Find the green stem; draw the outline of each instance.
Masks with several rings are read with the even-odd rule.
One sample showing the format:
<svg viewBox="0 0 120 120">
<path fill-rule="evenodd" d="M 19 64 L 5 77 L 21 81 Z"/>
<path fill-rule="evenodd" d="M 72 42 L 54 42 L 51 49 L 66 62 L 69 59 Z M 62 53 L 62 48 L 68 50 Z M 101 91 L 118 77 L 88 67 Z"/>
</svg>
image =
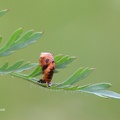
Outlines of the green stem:
<svg viewBox="0 0 120 120">
<path fill-rule="evenodd" d="M 32 77 L 28 77 L 27 75 L 19 73 L 11 73 L 11 75 L 16 77 L 21 78 L 28 81 L 40 86 L 44 87 L 48 87 L 47 86 L 46 84 L 41 84 L 37 82 L 39 80 L 37 79 Z"/>
<path fill-rule="evenodd" d="M 28 79 L 27 75 L 19 73 L 11 73 L 12 76 L 18 77 L 31 82 L 37 84 L 38 84 L 37 81 L 37 79 L 35 78 L 31 78 L 29 77 Z"/>
</svg>

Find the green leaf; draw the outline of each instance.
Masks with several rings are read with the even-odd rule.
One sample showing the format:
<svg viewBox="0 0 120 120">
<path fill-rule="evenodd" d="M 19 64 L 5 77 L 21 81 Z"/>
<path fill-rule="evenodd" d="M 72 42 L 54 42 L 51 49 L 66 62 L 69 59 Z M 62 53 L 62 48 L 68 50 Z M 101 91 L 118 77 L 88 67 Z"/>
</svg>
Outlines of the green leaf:
<svg viewBox="0 0 120 120">
<path fill-rule="evenodd" d="M 0 74 L 8 74 L 14 72 L 16 73 L 20 72 L 31 69 L 32 68 L 38 66 L 38 64 L 34 63 L 29 63 L 23 64 L 23 60 L 20 60 L 16 62 L 12 65 L 8 67 L 8 63 L 7 61 L 4 65 L 0 67 Z"/>
<path fill-rule="evenodd" d="M 33 30 L 29 30 L 29 31 L 24 34 L 24 35 L 15 42 L 13 46 L 9 49 L 7 50 L 16 50 L 22 48 L 23 48 L 27 45 L 28 45 L 30 44 L 26 44 L 26 42 L 33 33 Z"/>
<path fill-rule="evenodd" d="M 1 10 L 0 13 L 0 17 L 4 15 L 8 10 L 9 9 L 3 9 L 5 10 Z"/>
<path fill-rule="evenodd" d="M 60 85 L 70 85 L 74 84 L 79 81 L 86 77 L 94 70 L 96 69 L 92 68 L 86 67 L 88 68 L 81 68 L 78 70 L 65 81 Z"/>
<path fill-rule="evenodd" d="M 23 36 L 15 42 L 18 43 L 16 44 L 21 43 L 28 39 L 30 36 L 31 35 L 33 34 L 33 30 L 31 30 L 27 31 L 24 35 L 23 33 Z"/>
<path fill-rule="evenodd" d="M 8 52 L 4 51 L 6 52 L 0 52 L 0 57 L 7 56 L 15 52 L 13 51 L 6 51 Z"/>
<path fill-rule="evenodd" d="M 86 85 L 78 88 L 78 90 L 87 91 L 92 91 L 90 92 L 94 91 L 103 90 L 107 89 L 111 87 L 111 84 L 109 83 L 98 83 L 96 84 Z"/>
<path fill-rule="evenodd" d="M 63 90 L 68 91 L 81 92 L 93 94 L 101 97 L 108 98 L 113 98 L 120 99 L 120 94 L 112 91 L 107 90 L 110 86 L 111 88 L 111 84 L 107 83 L 103 83 L 91 84 L 82 86 L 76 85 L 72 85 L 74 84 L 88 76 L 93 70 L 96 70 L 93 68 L 88 68 L 90 67 L 85 68 L 81 68 L 77 70 L 74 74 L 69 77 L 68 79 L 61 83 L 52 83 L 52 84 L 49 88 L 46 83 L 42 83 L 36 82 L 41 78 L 35 78 L 42 73 L 41 66 L 40 68 L 39 63 L 31 63 L 27 62 L 27 63 L 23 65 L 23 60 L 20 60 L 13 64 L 12 66 L 8 67 L 8 62 L 7 62 L 2 66 L 0 68 L 0 74 L 7 74 L 9 73 L 14 76 L 21 78 L 28 81 L 45 88 L 53 90 Z M 57 65 L 61 65 L 65 66 L 68 65 L 69 61 L 70 63 L 71 61 L 70 59 L 72 58 L 71 56 L 67 56 L 57 55 L 55 57 L 56 67 Z M 21 72 L 25 70 L 27 70 L 33 68 L 33 67 L 37 67 L 29 74 L 22 74 Z M 72 61 L 76 58 L 73 57 Z"/>
<path fill-rule="evenodd" d="M 74 60 L 77 58 L 73 56 L 65 55 L 67 56 L 62 56 L 61 59 L 60 59 L 56 62 L 57 66 L 56 64 L 56 69 L 64 68 Z"/>
<path fill-rule="evenodd" d="M 17 30 L 12 34 L 12 35 L 6 44 L 1 48 L 0 49 L 0 56 L 2 57 L 3 56 L 7 56 L 11 54 L 16 50 L 26 47 L 26 46 L 35 42 L 40 38 L 41 38 L 42 34 L 42 32 L 34 32 L 33 34 L 33 30 L 31 30 L 27 31 L 24 35 L 21 36 L 23 29 L 21 28 Z"/>
<path fill-rule="evenodd" d="M 110 91 L 106 90 L 107 89 L 112 86 L 111 85 L 110 83 L 96 83 L 98 84 L 88 85 L 83 87 L 79 87 L 77 91 L 82 92 L 90 93 L 96 95 L 101 96 L 99 97 L 111 98 L 115 98 L 120 99 L 120 94 Z"/>
<path fill-rule="evenodd" d="M 12 34 L 12 35 L 8 41 L 0 50 L 0 52 L 7 50 L 9 47 L 13 45 L 15 41 L 19 38 L 22 33 L 23 29 L 21 28 L 17 30 Z"/>
<path fill-rule="evenodd" d="M 41 75 L 39 74 L 43 72 L 41 72 L 41 67 L 40 66 L 36 66 L 38 67 L 31 73 L 26 77 L 34 77 L 38 75 Z"/>
<path fill-rule="evenodd" d="M 32 68 L 37 66 L 39 64 L 35 63 L 31 63 L 29 62 L 25 64 L 21 66 L 21 67 L 14 71 L 15 72 L 22 72 L 24 70 L 28 70 Z"/>
<path fill-rule="evenodd" d="M 18 61 L 8 68 L 7 71 L 13 71 L 14 69 L 14 71 L 23 64 L 23 60 L 20 60 Z"/>
<path fill-rule="evenodd" d="M 117 93 L 112 91 L 106 90 L 102 90 L 100 91 L 95 92 L 97 93 L 94 92 L 93 94 L 103 97 L 108 98 L 113 98 L 120 99 L 120 94 Z"/>
<path fill-rule="evenodd" d="M 64 56 L 61 54 L 57 55 L 56 55 L 54 59 L 55 61 L 56 62 L 57 62 Z"/>
<path fill-rule="evenodd" d="M 8 65 L 8 62 L 7 62 L 2 66 L 0 67 L 0 71 L 5 71 L 3 70 L 7 69 Z"/>
<path fill-rule="evenodd" d="M 12 73 L 12 75 L 17 77 L 22 78 L 25 80 L 29 81 L 36 84 L 37 85 L 42 86 L 40 87 L 44 87 L 48 89 L 57 90 L 63 90 L 68 91 L 81 92 L 88 93 L 96 95 L 100 97 L 109 98 L 113 98 L 120 99 L 120 94 L 112 91 L 106 90 L 107 89 L 112 86 L 111 85 L 110 83 L 100 83 L 88 85 L 81 86 L 75 85 L 76 86 L 68 85 L 63 85 L 62 87 L 61 83 L 51 83 L 53 84 L 49 87 L 47 87 L 47 84 L 41 83 L 36 82 L 40 79 L 34 78 L 36 77 L 31 77 L 27 75 L 19 73 Z"/>
</svg>

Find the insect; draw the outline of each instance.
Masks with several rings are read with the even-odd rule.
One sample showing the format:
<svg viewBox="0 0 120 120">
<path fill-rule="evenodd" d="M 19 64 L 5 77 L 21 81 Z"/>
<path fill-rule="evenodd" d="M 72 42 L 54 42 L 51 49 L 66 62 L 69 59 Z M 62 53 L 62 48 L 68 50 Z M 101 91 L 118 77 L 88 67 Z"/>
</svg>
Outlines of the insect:
<svg viewBox="0 0 120 120">
<path fill-rule="evenodd" d="M 40 55 L 39 63 L 42 68 L 42 70 L 43 78 L 38 81 L 40 83 L 47 83 L 48 85 L 49 86 L 50 86 L 53 75 L 54 74 L 55 66 L 54 58 L 52 54 L 47 52 L 42 52 Z"/>
</svg>

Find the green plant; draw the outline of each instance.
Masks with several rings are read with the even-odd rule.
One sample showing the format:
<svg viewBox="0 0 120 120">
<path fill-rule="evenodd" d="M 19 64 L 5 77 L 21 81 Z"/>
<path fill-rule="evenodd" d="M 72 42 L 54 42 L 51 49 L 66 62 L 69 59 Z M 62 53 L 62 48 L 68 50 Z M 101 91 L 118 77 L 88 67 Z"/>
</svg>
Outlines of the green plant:
<svg viewBox="0 0 120 120">
<path fill-rule="evenodd" d="M 8 65 L 8 62 L 4 63 L 0 68 L 0 74 L 10 74 L 10 75 L 18 77 L 38 85 L 45 88 L 55 90 L 62 90 L 69 91 L 82 92 L 94 94 L 101 97 L 110 98 L 115 98 L 120 99 L 120 94 L 107 90 L 112 85 L 109 83 L 104 83 L 90 84 L 82 86 L 76 85 L 76 83 L 88 76 L 91 72 L 95 70 L 96 69 L 88 67 L 84 68 L 80 68 L 68 78 L 68 79 L 61 83 L 51 83 L 53 84 L 49 87 L 46 86 L 48 85 L 41 83 L 36 82 L 40 79 L 37 78 L 37 76 L 41 74 L 41 68 L 38 63 L 32 63 L 28 62 L 24 64 L 23 65 L 23 60 L 20 60 L 16 62 L 11 66 Z M 10 55 L 14 53 L 14 51 L 22 48 L 37 41 L 42 36 L 42 32 L 34 32 L 31 30 L 22 35 L 23 29 L 21 28 L 14 32 L 6 44 L 1 48 L 0 49 L 0 57 L 2 57 Z M 61 54 L 55 56 L 56 68 L 55 73 L 59 72 L 59 69 L 65 68 L 72 62 L 76 59 L 74 56 L 65 55 L 64 57 L 62 54 Z M 25 74 L 21 73 L 25 70 L 28 70 L 32 68 L 35 67 L 35 68 L 30 74 Z M 7 10 L 4 10 L 0 11 L 0 16 L 1 16 L 7 12 Z M 0 42 L 2 41 L 2 37 L 0 37 Z"/>
</svg>

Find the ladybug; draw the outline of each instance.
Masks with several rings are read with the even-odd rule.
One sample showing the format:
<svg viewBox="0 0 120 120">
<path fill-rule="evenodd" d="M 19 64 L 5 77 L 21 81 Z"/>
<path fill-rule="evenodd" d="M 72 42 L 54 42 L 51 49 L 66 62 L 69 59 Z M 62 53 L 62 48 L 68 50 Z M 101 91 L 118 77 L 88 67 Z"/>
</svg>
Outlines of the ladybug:
<svg viewBox="0 0 120 120">
<path fill-rule="evenodd" d="M 55 66 L 54 58 L 52 54 L 47 52 L 43 52 L 40 54 L 39 65 L 41 66 L 42 70 L 43 78 L 38 81 L 40 83 L 47 83 L 48 85 L 49 86 L 50 86 L 53 75 L 54 74 Z"/>
</svg>

